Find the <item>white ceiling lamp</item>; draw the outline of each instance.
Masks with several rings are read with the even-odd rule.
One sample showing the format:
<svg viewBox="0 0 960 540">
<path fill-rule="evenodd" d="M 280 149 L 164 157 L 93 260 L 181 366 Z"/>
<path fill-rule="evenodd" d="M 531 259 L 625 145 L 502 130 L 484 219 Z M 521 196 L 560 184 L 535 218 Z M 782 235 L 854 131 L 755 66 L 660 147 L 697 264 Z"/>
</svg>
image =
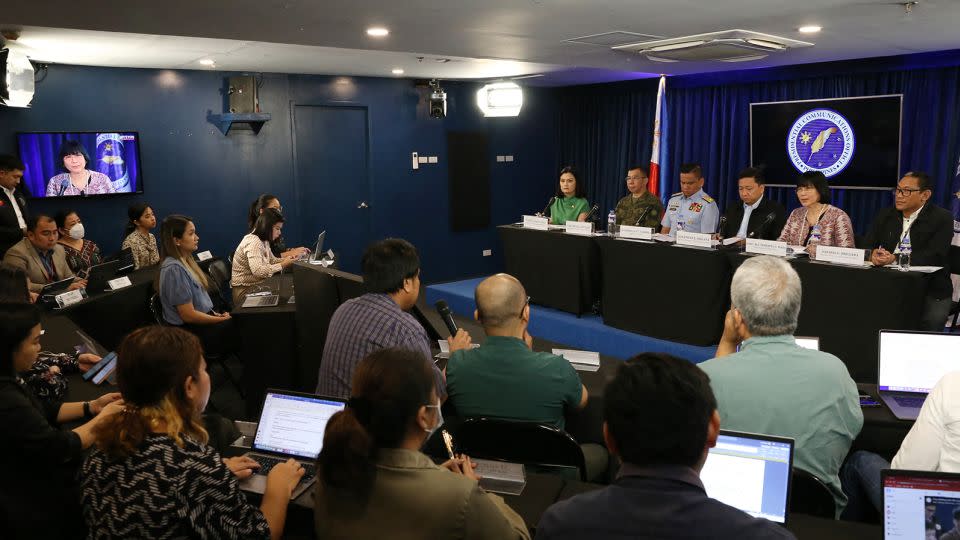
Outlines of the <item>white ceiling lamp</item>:
<svg viewBox="0 0 960 540">
<path fill-rule="evenodd" d="M 518 117 L 523 104 L 523 95 L 522 88 L 514 82 L 499 82 L 486 85 L 477 91 L 477 104 L 483 113 L 485 117 Z"/>
<path fill-rule="evenodd" d="M 27 56 L 11 49 L 2 49 L 0 53 L 0 104 L 10 107 L 19 107 L 24 108 L 29 107 L 34 95 L 35 87 L 34 74 L 34 68 Z"/>
<path fill-rule="evenodd" d="M 385 37 L 389 35 L 389 30 L 384 27 L 371 27 L 366 30 L 367 35 L 373 37 Z"/>
<path fill-rule="evenodd" d="M 799 33 L 807 33 L 807 34 L 820 32 L 822 29 L 822 27 L 817 25 L 806 25 L 798 28 Z"/>
<path fill-rule="evenodd" d="M 397 75 L 402 75 L 404 74 L 404 70 L 400 68 L 396 68 L 392 69 L 392 74 Z"/>
<path fill-rule="evenodd" d="M 201 65 L 208 66 L 214 66 L 216 62 L 212 59 L 206 58 L 198 61 Z"/>
</svg>

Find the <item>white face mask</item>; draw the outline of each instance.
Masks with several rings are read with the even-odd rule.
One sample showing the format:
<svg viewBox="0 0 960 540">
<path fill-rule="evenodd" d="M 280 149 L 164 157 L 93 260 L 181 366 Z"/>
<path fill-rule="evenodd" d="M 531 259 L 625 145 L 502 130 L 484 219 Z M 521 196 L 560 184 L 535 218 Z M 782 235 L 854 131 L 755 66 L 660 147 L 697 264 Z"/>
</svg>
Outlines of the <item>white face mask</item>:
<svg viewBox="0 0 960 540">
<path fill-rule="evenodd" d="M 68 232 L 70 237 L 77 240 L 82 240 L 84 237 L 85 231 L 84 227 L 82 223 L 76 223 Z"/>
<path fill-rule="evenodd" d="M 437 422 L 433 427 L 429 429 L 424 429 L 427 433 L 427 440 L 429 440 L 433 433 L 443 425 L 444 421 L 442 414 L 441 406 L 439 401 L 437 405 L 426 405 L 427 408 L 435 408 L 437 411 Z"/>
</svg>

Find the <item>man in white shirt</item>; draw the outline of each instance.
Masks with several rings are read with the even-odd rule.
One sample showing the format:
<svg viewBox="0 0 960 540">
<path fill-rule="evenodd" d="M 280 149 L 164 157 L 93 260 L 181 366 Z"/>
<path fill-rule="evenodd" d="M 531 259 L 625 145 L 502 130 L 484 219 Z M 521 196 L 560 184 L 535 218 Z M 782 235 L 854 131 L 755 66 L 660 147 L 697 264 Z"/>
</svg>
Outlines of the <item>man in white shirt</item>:
<svg viewBox="0 0 960 540">
<path fill-rule="evenodd" d="M 26 228 L 26 218 L 27 214 L 26 201 L 21 189 L 18 189 L 24 174 L 25 166 L 19 158 L 11 155 L 0 155 L 0 258 L 13 245 L 20 241 L 24 236 Z"/>
</svg>

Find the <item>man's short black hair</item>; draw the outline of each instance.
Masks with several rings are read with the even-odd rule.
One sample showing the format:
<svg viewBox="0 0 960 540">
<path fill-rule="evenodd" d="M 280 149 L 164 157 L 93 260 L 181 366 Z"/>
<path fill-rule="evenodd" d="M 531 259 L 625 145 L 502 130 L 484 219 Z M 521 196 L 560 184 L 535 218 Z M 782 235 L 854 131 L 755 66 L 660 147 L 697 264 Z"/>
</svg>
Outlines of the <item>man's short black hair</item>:
<svg viewBox="0 0 960 540">
<path fill-rule="evenodd" d="M 750 177 L 754 178 L 757 184 L 761 185 L 765 184 L 765 176 L 763 168 L 759 167 L 747 167 L 740 171 L 738 175 L 738 180 L 744 178 Z"/>
<path fill-rule="evenodd" d="M 48 221 L 56 223 L 56 220 L 52 217 L 46 214 L 40 213 L 36 214 L 32 214 L 27 217 L 25 221 L 26 221 L 27 231 L 34 232 L 39 224 L 39 223 Z"/>
<path fill-rule="evenodd" d="M 17 170 L 24 171 L 26 168 L 23 162 L 17 156 L 6 154 L 0 154 L 0 171 L 10 171 Z"/>
<path fill-rule="evenodd" d="M 819 171 L 806 171 L 799 175 L 796 183 L 797 187 L 812 187 L 819 193 L 819 202 L 825 204 L 830 204 L 831 200 L 830 189 L 825 175 Z"/>
<path fill-rule="evenodd" d="M 394 238 L 388 238 L 375 243 L 369 246 L 364 253 L 361 260 L 364 281 L 367 291 L 375 293 L 393 293 L 403 289 L 403 280 L 414 278 L 420 271 L 420 261 L 416 248 L 406 240 Z"/>
<path fill-rule="evenodd" d="M 700 164 L 696 163 L 684 163 L 680 165 L 680 174 L 694 174 L 698 178 L 702 178 L 702 168 Z"/>
<path fill-rule="evenodd" d="M 918 182 L 918 186 L 921 191 L 933 190 L 933 184 L 931 178 L 927 173 L 920 171 L 909 171 L 903 175 L 906 177 L 911 177 L 916 178 Z"/>
<path fill-rule="evenodd" d="M 706 445 L 708 425 L 717 406 L 708 375 L 691 362 L 664 353 L 641 353 L 620 365 L 614 378 L 606 387 L 604 395 L 604 416 L 610 435 L 615 442 L 622 460 L 641 466 L 664 465 L 695 466 L 702 457 Z"/>
<path fill-rule="evenodd" d="M 628 174 L 631 171 L 636 170 L 640 170 L 643 174 L 644 177 L 649 177 L 648 169 L 646 166 L 637 164 L 635 165 L 629 166 L 627 170 Z"/>
</svg>

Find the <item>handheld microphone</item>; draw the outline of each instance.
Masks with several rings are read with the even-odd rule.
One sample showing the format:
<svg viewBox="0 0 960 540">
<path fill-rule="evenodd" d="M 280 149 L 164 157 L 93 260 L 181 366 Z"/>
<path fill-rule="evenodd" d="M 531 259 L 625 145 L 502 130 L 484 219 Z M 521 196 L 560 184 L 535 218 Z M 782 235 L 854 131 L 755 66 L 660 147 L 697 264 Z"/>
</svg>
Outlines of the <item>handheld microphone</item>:
<svg viewBox="0 0 960 540">
<path fill-rule="evenodd" d="M 590 210 L 585 220 L 586 221 L 592 221 L 592 220 L 599 209 L 599 205 L 598 204 L 594 204 Z"/>
<path fill-rule="evenodd" d="M 639 218 L 635 221 L 635 226 L 640 226 L 640 224 L 652 208 L 648 206 L 641 214 Z"/>
<path fill-rule="evenodd" d="M 556 196 L 549 198 L 548 202 L 544 208 L 541 213 L 542 215 L 546 215 L 551 206 L 553 205 L 556 200 Z"/>
<path fill-rule="evenodd" d="M 451 336 L 455 336 L 458 330 L 458 328 L 452 316 L 451 310 L 445 300 L 439 300 L 435 303 L 435 307 Z"/>
<path fill-rule="evenodd" d="M 772 212 L 765 216 L 762 222 L 751 232 L 748 235 L 749 238 L 754 238 L 758 232 L 765 228 L 766 226 L 774 220 L 775 214 Z"/>
</svg>

